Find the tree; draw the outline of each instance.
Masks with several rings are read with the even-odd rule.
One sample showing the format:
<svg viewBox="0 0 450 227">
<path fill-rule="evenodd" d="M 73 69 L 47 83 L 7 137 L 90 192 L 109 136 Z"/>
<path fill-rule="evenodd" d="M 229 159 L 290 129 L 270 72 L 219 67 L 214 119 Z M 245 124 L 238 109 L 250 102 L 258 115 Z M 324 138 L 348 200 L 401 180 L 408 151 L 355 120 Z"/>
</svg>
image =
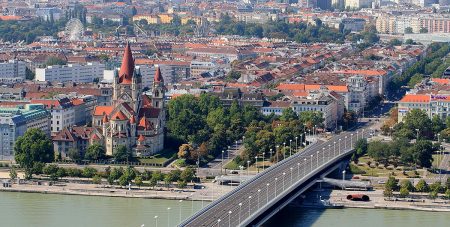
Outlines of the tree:
<svg viewBox="0 0 450 227">
<path fill-rule="evenodd" d="M 116 180 L 117 180 L 122 176 L 124 171 L 122 167 L 118 168 L 113 168 L 110 174 L 111 179 Z"/>
<path fill-rule="evenodd" d="M 300 121 L 305 123 L 307 128 L 311 130 L 313 130 L 313 127 L 317 128 L 318 127 L 322 127 L 323 125 L 324 120 L 322 112 L 314 111 L 305 111 L 300 113 Z"/>
<path fill-rule="evenodd" d="M 409 191 L 407 192 L 411 192 L 415 190 L 414 186 L 413 185 L 410 180 L 404 179 L 406 180 L 402 180 L 400 186 L 401 184 L 401 188 L 405 188 Z"/>
<path fill-rule="evenodd" d="M 68 152 L 68 154 L 69 158 L 75 162 L 77 162 L 81 161 L 81 156 L 79 151 L 75 148 L 70 148 Z"/>
<path fill-rule="evenodd" d="M 32 169 L 35 163 L 47 163 L 53 161 L 54 157 L 52 140 L 50 140 L 44 132 L 37 128 L 33 128 L 27 130 L 23 136 L 18 138 L 16 142 L 14 147 L 15 157 L 16 162 L 25 170 L 25 178 L 29 180 L 32 176 Z"/>
<path fill-rule="evenodd" d="M 393 197 L 393 190 L 388 188 L 385 188 L 383 192 L 384 197 L 388 197 L 389 198 Z"/>
<path fill-rule="evenodd" d="M 34 80 L 35 76 L 35 73 L 31 71 L 27 66 L 26 68 L 25 75 L 25 79 L 30 80 Z"/>
<path fill-rule="evenodd" d="M 14 166 L 12 166 L 9 173 L 10 178 L 13 182 L 17 177 L 17 174 L 16 170 Z"/>
<path fill-rule="evenodd" d="M 84 167 L 82 171 L 82 176 L 87 178 L 91 178 L 94 177 L 97 172 L 98 171 L 94 168 L 90 167 Z"/>
<path fill-rule="evenodd" d="M 411 77 L 408 83 L 408 85 L 410 88 L 414 88 L 415 85 L 421 83 L 424 78 L 423 74 L 417 73 L 415 74 L 413 74 L 415 75 Z"/>
<path fill-rule="evenodd" d="M 46 66 L 59 65 L 64 65 L 68 62 L 67 61 L 53 56 L 49 56 L 51 57 L 48 57 L 45 63 Z"/>
<path fill-rule="evenodd" d="M 283 111 L 281 117 L 280 115 L 280 120 L 285 121 L 287 121 L 298 120 L 299 118 L 296 112 L 293 111 L 292 108 L 285 108 Z"/>
<path fill-rule="evenodd" d="M 429 195 L 430 199 L 435 200 L 438 196 L 438 192 L 436 191 L 430 191 Z"/>
<path fill-rule="evenodd" d="M 131 151 L 130 153 L 125 145 L 121 145 L 117 147 L 116 150 L 113 155 L 116 161 L 122 162 L 123 161 L 127 161 L 131 159 L 132 158 Z"/>
<path fill-rule="evenodd" d="M 95 175 L 92 179 L 92 183 L 95 184 L 101 184 L 102 180 L 101 176 L 97 175 Z"/>
<path fill-rule="evenodd" d="M 134 178 L 135 183 L 139 188 L 143 185 L 143 181 L 141 176 L 136 176 L 135 180 Z"/>
<path fill-rule="evenodd" d="M 100 160 L 104 158 L 106 153 L 104 148 L 101 144 L 95 143 L 90 145 L 89 146 L 86 151 L 85 156 L 86 159 L 91 160 Z"/>
<path fill-rule="evenodd" d="M 179 180 L 177 183 L 178 188 L 180 188 L 181 189 L 186 187 L 187 186 L 187 182 L 183 180 Z"/>
<path fill-rule="evenodd" d="M 441 192 L 443 188 L 441 184 L 441 182 L 437 181 L 430 185 L 429 186 L 430 191 L 432 191 Z"/>
<path fill-rule="evenodd" d="M 401 41 L 398 39 L 393 39 L 389 41 L 389 45 L 394 46 L 401 46 L 402 45 L 402 41 Z"/>
<path fill-rule="evenodd" d="M 225 80 L 228 81 L 234 81 L 238 80 L 241 76 L 241 73 L 237 71 L 233 70 L 232 70 L 226 75 Z"/>
<path fill-rule="evenodd" d="M 420 181 L 416 184 L 415 189 L 418 192 L 428 192 L 429 190 L 428 184 L 427 184 L 425 180 L 421 179 L 422 180 L 418 180 Z"/>
<path fill-rule="evenodd" d="M 398 188 L 398 180 L 393 176 L 389 176 L 389 177 L 385 185 L 385 188 L 394 191 Z"/>
<path fill-rule="evenodd" d="M 182 158 L 187 159 L 191 156 L 191 154 L 194 150 L 192 146 L 189 144 L 182 144 L 179 149 L 178 156 L 178 158 Z"/>
<path fill-rule="evenodd" d="M 367 153 L 368 146 L 367 139 L 363 138 L 365 139 L 358 139 L 360 140 L 356 141 L 355 148 L 357 156 L 360 157 Z"/>
<path fill-rule="evenodd" d="M 409 190 L 406 188 L 401 188 L 400 191 L 400 197 L 405 198 L 408 196 L 409 196 Z"/>
<path fill-rule="evenodd" d="M 418 132 L 419 138 L 424 137 L 428 138 L 433 135 L 432 134 L 432 130 L 431 129 L 432 123 L 428 116 L 425 112 L 420 109 L 414 109 L 410 111 L 409 111 L 404 118 L 404 127 L 409 129 L 414 132 L 417 132 L 416 129 L 418 129 Z"/>
<path fill-rule="evenodd" d="M 423 27 L 423 29 L 422 27 L 419 31 L 419 33 L 428 33 L 428 29 Z"/>
<path fill-rule="evenodd" d="M 413 33 L 413 29 L 410 27 L 406 27 L 404 33 L 407 34 L 412 34 Z"/>
<path fill-rule="evenodd" d="M 52 164 L 45 166 L 43 170 L 44 174 L 45 174 L 49 177 L 51 181 L 57 181 L 58 179 L 57 172 L 59 167 L 55 164 Z"/>
<path fill-rule="evenodd" d="M 185 168 L 187 169 L 183 170 L 180 176 L 181 180 L 186 181 L 184 182 L 188 182 L 192 181 L 195 175 L 195 173 L 193 169 L 191 168 Z"/>
<path fill-rule="evenodd" d="M 445 191 L 445 193 L 444 197 L 448 200 L 450 200 L 450 188 L 446 188 L 448 189 Z"/>
</svg>

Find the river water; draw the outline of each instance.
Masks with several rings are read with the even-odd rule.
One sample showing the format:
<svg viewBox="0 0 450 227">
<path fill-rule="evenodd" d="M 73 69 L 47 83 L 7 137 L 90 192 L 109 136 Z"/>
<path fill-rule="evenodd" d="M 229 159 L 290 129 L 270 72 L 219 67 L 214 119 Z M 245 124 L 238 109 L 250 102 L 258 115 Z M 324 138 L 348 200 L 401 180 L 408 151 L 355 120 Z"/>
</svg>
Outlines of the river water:
<svg viewBox="0 0 450 227">
<path fill-rule="evenodd" d="M 171 227 L 179 223 L 181 210 L 181 218 L 184 219 L 194 211 L 201 209 L 202 203 L 198 202 L 169 200 L 161 200 L 147 199 L 85 196 L 26 193 L 18 193 L 0 192 L 0 227 L 88 227 L 92 226 L 121 227 L 156 226 L 156 219 L 159 226 L 168 226 L 168 220 Z M 309 226 L 322 227 L 351 227 L 355 226 L 362 227 L 380 227 L 384 226 L 407 227 L 421 227 L 450 226 L 450 213 L 390 210 L 360 209 L 337 209 L 321 210 L 287 207 L 271 219 L 263 226 L 273 226 L 280 227 L 285 226 L 304 227 Z M 167 219 L 169 212 L 171 219 Z M 172 209 L 167 210 L 168 206 Z"/>
</svg>

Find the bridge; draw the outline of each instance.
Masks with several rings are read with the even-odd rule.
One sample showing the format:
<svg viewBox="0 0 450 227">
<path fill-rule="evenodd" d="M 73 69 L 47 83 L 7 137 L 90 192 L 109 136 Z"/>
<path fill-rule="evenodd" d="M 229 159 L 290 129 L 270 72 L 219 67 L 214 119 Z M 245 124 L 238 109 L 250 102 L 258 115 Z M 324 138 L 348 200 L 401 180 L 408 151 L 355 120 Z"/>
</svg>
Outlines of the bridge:
<svg viewBox="0 0 450 227">
<path fill-rule="evenodd" d="M 329 140 L 325 142 L 318 142 L 310 145 L 302 151 L 297 153 L 270 167 L 237 187 L 233 190 L 208 205 L 183 222 L 178 226 L 200 227 L 201 226 L 257 226 L 261 225 L 299 195 L 315 184 L 316 177 L 322 172 L 344 159 L 353 152 L 354 143 L 359 139 L 369 137 L 372 130 L 368 127 L 362 127 L 351 131 L 345 132 L 334 136 Z"/>
</svg>

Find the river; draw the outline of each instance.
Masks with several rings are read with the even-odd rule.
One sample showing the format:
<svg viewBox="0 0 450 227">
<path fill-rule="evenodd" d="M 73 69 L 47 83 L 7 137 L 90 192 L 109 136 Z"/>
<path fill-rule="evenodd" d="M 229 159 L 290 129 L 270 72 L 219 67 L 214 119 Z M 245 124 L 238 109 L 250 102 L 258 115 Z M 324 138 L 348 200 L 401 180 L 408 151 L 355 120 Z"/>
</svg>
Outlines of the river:
<svg viewBox="0 0 450 227">
<path fill-rule="evenodd" d="M 202 203 L 189 201 L 164 200 L 85 196 L 26 193 L 20 193 L 0 192 L 0 226 L 9 227 L 97 227 L 101 226 L 114 227 L 139 227 L 143 225 L 148 226 L 156 226 L 155 216 L 157 216 L 158 226 L 167 226 L 168 216 L 170 211 L 170 226 L 174 226 L 179 223 L 181 207 L 181 218 L 184 219 L 194 211 L 201 209 Z M 421 227 L 448 226 L 450 219 L 450 213 L 391 210 L 359 209 L 336 209 L 322 210 L 295 208 L 289 206 L 268 221 L 264 226 L 274 226 L 278 227 L 287 226 L 304 227 L 308 226 L 321 227 L 333 226 L 338 227 L 344 226 L 375 227 L 389 226 L 402 227 Z"/>
</svg>

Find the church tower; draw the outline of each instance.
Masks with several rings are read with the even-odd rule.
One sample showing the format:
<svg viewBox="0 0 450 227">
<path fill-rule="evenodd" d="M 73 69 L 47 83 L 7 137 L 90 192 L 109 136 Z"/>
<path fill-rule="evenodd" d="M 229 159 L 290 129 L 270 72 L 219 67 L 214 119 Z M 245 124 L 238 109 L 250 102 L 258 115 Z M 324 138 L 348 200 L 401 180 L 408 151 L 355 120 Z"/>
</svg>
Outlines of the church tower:
<svg viewBox="0 0 450 227">
<path fill-rule="evenodd" d="M 160 108 L 163 109 L 164 107 L 164 93 L 165 91 L 164 82 L 159 66 L 155 66 L 155 73 L 154 77 L 152 93 L 153 93 L 152 100 L 152 106 L 156 108 Z"/>
<path fill-rule="evenodd" d="M 120 70 L 115 72 L 113 83 L 113 105 L 116 106 L 121 103 L 125 102 L 129 103 L 136 113 L 137 112 L 141 98 L 139 94 L 140 94 L 142 87 L 142 81 L 141 77 L 140 70 L 135 70 L 135 66 L 134 61 L 129 43 L 127 43 L 124 53 Z"/>
</svg>

